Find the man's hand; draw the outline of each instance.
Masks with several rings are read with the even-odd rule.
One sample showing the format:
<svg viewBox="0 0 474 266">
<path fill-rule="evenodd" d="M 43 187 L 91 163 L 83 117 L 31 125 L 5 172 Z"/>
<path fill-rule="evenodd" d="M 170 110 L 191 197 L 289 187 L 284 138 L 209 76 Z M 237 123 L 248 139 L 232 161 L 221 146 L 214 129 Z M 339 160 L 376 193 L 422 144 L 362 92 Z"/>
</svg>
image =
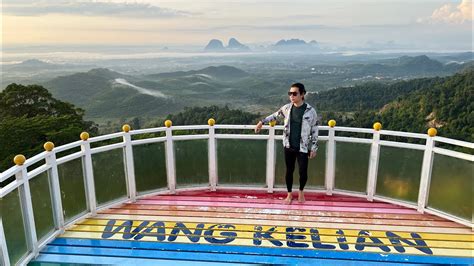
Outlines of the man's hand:
<svg viewBox="0 0 474 266">
<path fill-rule="evenodd" d="M 310 154 L 309 158 L 311 159 L 316 157 L 317 153 L 315 151 L 311 151 Z"/>
<path fill-rule="evenodd" d="M 256 126 L 255 131 L 255 133 L 259 133 L 260 132 L 263 125 L 264 124 L 260 121 L 259 121 Z"/>
</svg>

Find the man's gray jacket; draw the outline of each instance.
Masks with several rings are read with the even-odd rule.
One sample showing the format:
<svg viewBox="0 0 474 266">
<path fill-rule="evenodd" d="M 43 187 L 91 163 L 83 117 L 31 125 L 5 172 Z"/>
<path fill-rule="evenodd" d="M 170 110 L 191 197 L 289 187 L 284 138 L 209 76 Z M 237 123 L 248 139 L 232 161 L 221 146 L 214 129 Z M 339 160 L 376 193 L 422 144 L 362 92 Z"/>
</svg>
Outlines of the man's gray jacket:
<svg viewBox="0 0 474 266">
<path fill-rule="evenodd" d="M 306 109 L 303 115 L 301 132 L 300 145 L 300 152 L 307 153 L 310 151 L 317 151 L 318 147 L 318 130 L 319 122 L 315 108 L 306 103 Z M 294 104 L 290 103 L 283 106 L 276 112 L 263 119 L 262 122 L 264 124 L 282 117 L 284 118 L 283 143 L 284 147 L 290 148 L 289 135 L 290 137 L 290 112 Z"/>
</svg>

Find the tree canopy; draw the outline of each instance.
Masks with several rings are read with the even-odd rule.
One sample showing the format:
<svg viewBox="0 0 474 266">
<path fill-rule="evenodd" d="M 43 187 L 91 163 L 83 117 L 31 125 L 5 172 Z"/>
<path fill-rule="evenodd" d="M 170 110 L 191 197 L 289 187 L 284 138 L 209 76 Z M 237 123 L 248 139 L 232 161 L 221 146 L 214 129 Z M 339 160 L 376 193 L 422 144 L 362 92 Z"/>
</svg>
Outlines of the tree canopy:
<svg viewBox="0 0 474 266">
<path fill-rule="evenodd" d="M 174 124 L 179 125 L 192 125 L 199 124 L 197 125 L 207 124 L 208 119 L 213 118 L 220 124 L 253 124 L 260 115 L 243 111 L 238 109 L 231 109 L 227 106 L 222 107 L 216 106 L 208 106 L 206 107 L 201 107 L 187 108 L 182 112 L 176 114 L 168 115 L 166 119 L 172 120 Z"/>
<path fill-rule="evenodd" d="M 323 112 L 323 121 L 330 119 L 338 119 L 339 125 L 371 128 L 373 123 L 377 121 L 381 122 L 384 129 L 411 132 L 426 133 L 428 128 L 433 127 L 437 128 L 438 135 L 451 138 L 473 142 L 474 138 L 474 91 L 474 72 L 473 70 L 443 78 L 418 79 L 392 85 L 376 84 L 368 84 L 365 88 L 362 86 L 351 91 L 346 88 L 336 89 L 330 94 L 341 101 L 333 100 L 331 112 Z M 351 115 L 336 115 L 335 111 L 351 111 Z M 330 106 L 320 98 L 322 106 Z M 316 100 L 317 107 L 320 101 Z M 357 104 L 363 107 L 358 109 Z"/>
<path fill-rule="evenodd" d="M 17 154 L 23 154 L 28 158 L 44 150 L 42 146 L 45 141 L 52 141 L 57 146 L 78 140 L 79 136 L 82 131 L 87 131 L 93 134 L 97 133 L 97 126 L 92 122 L 83 120 L 84 110 L 80 109 L 69 103 L 53 98 L 46 88 L 38 85 L 30 85 L 26 86 L 13 83 L 6 87 L 0 94 L 0 167 L 3 171 L 13 165 L 12 159 Z"/>
</svg>

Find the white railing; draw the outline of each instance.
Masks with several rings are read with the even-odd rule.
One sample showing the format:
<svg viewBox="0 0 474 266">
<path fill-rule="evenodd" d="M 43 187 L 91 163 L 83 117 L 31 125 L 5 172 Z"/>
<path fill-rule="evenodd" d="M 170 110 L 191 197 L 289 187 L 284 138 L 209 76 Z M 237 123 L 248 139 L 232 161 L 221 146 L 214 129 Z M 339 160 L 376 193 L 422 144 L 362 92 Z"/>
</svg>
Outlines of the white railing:
<svg viewBox="0 0 474 266">
<path fill-rule="evenodd" d="M 248 125 L 215 125 L 211 120 L 209 125 L 187 126 L 171 126 L 170 122 L 167 127 L 152 128 L 129 131 L 128 125 L 123 127 L 125 131 L 91 138 L 81 136 L 82 140 L 57 147 L 49 151 L 43 152 L 7 170 L 0 174 L 0 183 L 14 176 L 14 181 L 0 189 L 0 195 L 2 199 L 11 192 L 18 188 L 22 214 L 27 240 L 28 252 L 17 264 L 25 264 L 35 257 L 44 246 L 64 231 L 65 227 L 79 220 L 96 214 L 98 210 L 108 208 L 113 205 L 129 201 L 135 201 L 137 197 L 133 151 L 133 146 L 161 142 L 165 143 L 167 183 L 167 190 L 160 193 L 174 193 L 176 189 L 176 172 L 173 143 L 180 140 L 191 140 L 204 139 L 208 140 L 208 154 L 209 188 L 212 192 L 219 187 L 217 161 L 216 139 L 267 140 L 266 159 L 266 190 L 270 193 L 280 189 L 275 189 L 275 167 L 276 159 L 275 150 L 276 140 L 282 140 L 281 136 L 276 135 L 275 131 L 282 131 L 284 126 L 264 126 L 262 130 L 267 130 L 269 134 L 217 134 L 215 130 L 229 129 L 253 131 L 256 126 Z M 435 146 L 436 142 L 472 149 L 474 148 L 473 143 L 423 134 L 359 128 L 320 126 L 320 132 L 327 131 L 327 136 L 319 136 L 320 141 L 327 141 L 326 154 L 325 186 L 324 191 L 329 195 L 334 193 L 365 197 L 368 201 L 378 200 L 392 203 L 416 209 L 420 212 L 428 212 L 470 227 L 474 228 L 473 222 L 427 207 L 434 153 L 474 162 L 474 155 L 453 151 Z M 376 196 L 377 177 L 381 146 L 420 150 L 424 151 L 423 163 L 421 168 L 420 185 L 417 204 L 412 204 L 399 200 Z M 335 147 L 336 142 L 363 143 L 371 145 L 367 181 L 367 188 L 364 194 L 341 191 L 335 188 L 336 151 Z M 127 198 L 97 206 L 92 159 L 93 154 L 118 148 L 123 148 L 127 193 Z M 78 158 L 82 158 L 84 180 L 86 193 L 87 213 L 66 222 L 62 211 L 61 193 L 58 174 L 58 165 L 68 162 Z M 54 231 L 41 239 L 37 239 L 36 229 L 29 183 L 34 177 L 47 171 L 50 185 L 54 225 Z M 0 253 L 2 265 L 10 265 L 7 243 L 4 232 L 4 224 L 0 219 Z M 411 138 L 425 140 L 425 145 L 381 140 L 383 135 Z M 121 142 L 91 149 L 91 143 L 108 140 L 122 137 Z M 206 130 L 208 134 L 190 135 L 173 135 L 174 130 Z M 336 136 L 336 132 L 342 132 L 371 134 L 373 138 L 363 138 Z M 133 140 L 131 136 L 164 132 L 164 136 Z M 79 147 L 80 151 L 56 159 L 56 153 L 68 151 Z M 43 160 L 47 163 L 29 172 L 26 168 Z"/>
</svg>

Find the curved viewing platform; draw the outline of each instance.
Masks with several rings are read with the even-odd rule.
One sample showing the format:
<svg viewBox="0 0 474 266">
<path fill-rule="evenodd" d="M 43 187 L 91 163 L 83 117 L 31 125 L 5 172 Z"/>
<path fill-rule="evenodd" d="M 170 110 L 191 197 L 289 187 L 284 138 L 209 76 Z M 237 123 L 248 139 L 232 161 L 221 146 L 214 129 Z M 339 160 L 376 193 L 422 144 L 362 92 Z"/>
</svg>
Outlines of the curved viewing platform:
<svg viewBox="0 0 474 266">
<path fill-rule="evenodd" d="M 165 127 L 133 130 L 126 124 L 121 132 L 91 138 L 84 132 L 78 141 L 57 147 L 51 142 L 44 144 L 45 151 L 31 158 L 15 157 L 15 166 L 1 173 L 0 182 L 16 178 L 0 190 L 2 202 L 0 226 L 1 265 L 62 263 L 93 264 L 133 264 L 214 265 L 226 263 L 253 264 L 281 264 L 378 265 L 382 262 L 389 264 L 474 264 L 473 201 L 473 143 L 439 137 L 434 128 L 423 134 L 383 130 L 378 122 L 373 129 L 338 127 L 333 120 L 326 126 L 320 126 L 319 148 L 317 158 L 310 160 L 305 203 L 281 204 L 286 194 L 281 126 L 264 126 L 262 134 L 253 134 L 253 125 L 219 125 L 211 118 L 207 125 L 187 126 L 172 126 L 171 121 L 165 121 Z M 295 186 L 299 182 L 295 171 Z"/>
</svg>

